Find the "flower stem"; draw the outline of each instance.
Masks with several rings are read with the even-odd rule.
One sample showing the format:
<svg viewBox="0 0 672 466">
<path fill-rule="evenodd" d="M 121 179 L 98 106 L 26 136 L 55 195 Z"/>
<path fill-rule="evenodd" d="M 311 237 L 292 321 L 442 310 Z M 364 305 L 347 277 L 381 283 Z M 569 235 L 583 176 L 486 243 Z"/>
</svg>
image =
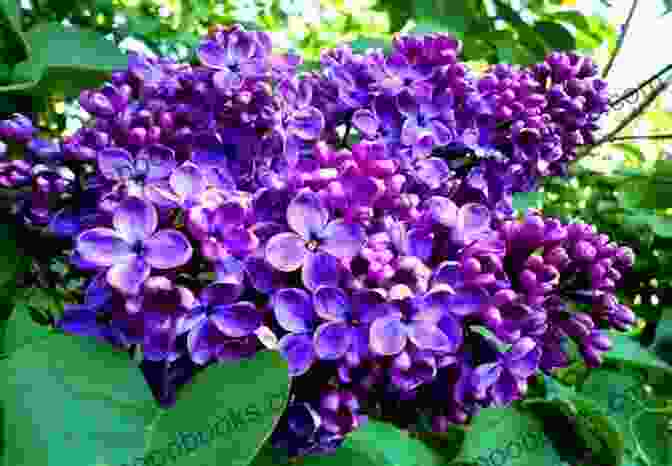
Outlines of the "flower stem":
<svg viewBox="0 0 672 466">
<path fill-rule="evenodd" d="M 639 0 L 633 0 L 631 7 L 625 22 L 622 27 L 622 30 L 617 41 L 616 46 L 613 51 L 611 55 L 607 64 L 603 70 L 602 75 L 603 78 L 606 78 L 610 71 L 617 56 L 622 48 L 625 41 L 625 38 L 629 29 L 635 12 L 639 2 Z"/>
</svg>

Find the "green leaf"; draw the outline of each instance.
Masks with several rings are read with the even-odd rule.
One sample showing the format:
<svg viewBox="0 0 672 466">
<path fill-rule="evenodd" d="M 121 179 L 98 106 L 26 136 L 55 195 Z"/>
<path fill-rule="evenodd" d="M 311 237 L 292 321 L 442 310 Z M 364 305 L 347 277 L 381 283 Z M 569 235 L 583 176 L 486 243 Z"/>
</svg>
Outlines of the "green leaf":
<svg viewBox="0 0 672 466">
<path fill-rule="evenodd" d="M 672 307 L 668 307 L 663 310 L 662 314 L 656 328 L 655 338 L 652 347 L 652 351 L 659 357 L 668 363 L 672 363 Z"/>
<path fill-rule="evenodd" d="M 546 395 L 544 399 L 530 399 L 523 402 L 523 406 L 530 408 L 536 415 L 541 417 L 544 422 L 545 431 L 551 438 L 560 455 L 571 464 L 579 463 L 588 453 L 592 462 L 599 464 L 606 464 L 615 465 L 620 464 L 624 453 L 624 440 L 617 424 L 606 416 L 597 403 L 584 397 L 573 389 L 560 383 L 551 377 L 544 376 Z"/>
<path fill-rule="evenodd" d="M 30 59 L 17 65 L 14 72 L 15 76 L 28 81 L 0 88 L 0 92 L 8 92 L 29 93 L 35 95 L 54 95 L 60 97 L 75 97 L 84 89 L 98 86 L 108 79 L 111 72 L 127 68 L 128 59 L 114 43 L 105 39 L 98 33 L 91 30 L 75 28 L 68 28 L 56 23 L 37 24 L 25 35 L 33 51 Z"/>
<path fill-rule="evenodd" d="M 663 1 L 665 8 L 665 12 L 662 14 L 665 15 L 671 12 L 672 10 L 672 0 L 663 0 Z"/>
<path fill-rule="evenodd" d="M 663 238 L 672 238 L 672 219 L 666 216 L 654 214 L 650 216 L 650 224 L 653 228 L 654 233 L 659 236 Z"/>
<path fill-rule="evenodd" d="M 640 369 L 651 370 L 655 370 L 668 375 L 672 375 L 672 366 L 661 360 L 651 351 L 643 347 L 636 341 L 629 337 L 622 335 L 609 335 L 613 343 L 613 348 L 608 352 L 604 353 L 604 359 L 608 361 L 620 363 Z"/>
<path fill-rule="evenodd" d="M 536 192 L 518 192 L 514 193 L 512 203 L 513 208 L 520 211 L 525 212 L 528 208 L 540 209 L 543 207 L 544 201 L 544 193 L 535 191 Z"/>
<path fill-rule="evenodd" d="M 441 456 L 426 445 L 390 424 L 369 419 L 362 427 L 349 434 L 343 443 L 333 455 L 311 456 L 300 458 L 297 463 L 303 466 L 343 466 L 347 465 L 360 466 L 443 466 L 445 462 Z M 252 466 L 290 466 L 293 462 L 266 444 L 252 463 Z"/>
<path fill-rule="evenodd" d="M 0 57 L 2 57 L 2 61 L 11 64 L 16 63 L 27 58 L 30 52 L 29 46 L 22 32 L 21 23 L 21 13 L 20 2 L 17 0 L 0 0 Z"/>
<path fill-rule="evenodd" d="M 374 7 L 375 10 L 387 12 L 390 20 L 390 32 L 394 33 L 400 31 L 406 24 L 412 15 L 407 1 L 403 0 L 379 0 L 376 7 Z"/>
<path fill-rule="evenodd" d="M 224 458 L 227 465 L 244 466 L 250 463 L 265 440 L 270 434 L 285 408 L 289 395 L 290 380 L 286 363 L 278 353 L 264 350 L 253 359 L 213 366 L 196 376 L 193 381 L 179 392 L 176 406 L 164 411 L 155 426 L 145 458 L 174 457 L 170 465 L 181 466 L 192 465 L 196 466 L 220 464 Z M 175 444 L 181 444 L 182 448 L 177 449 Z"/>
<path fill-rule="evenodd" d="M 550 14 L 544 15 L 544 19 L 556 22 L 559 21 L 568 23 L 572 25 L 577 28 L 577 29 L 586 33 L 591 33 L 591 28 L 589 22 L 585 16 L 578 11 L 573 11 L 563 11 L 557 12 Z"/>
<path fill-rule="evenodd" d="M 31 318 L 30 309 L 26 300 L 20 300 L 13 307 L 13 311 L 6 322 L 0 322 L 3 327 L 4 334 L 4 339 L 0 341 L 0 354 L 9 355 L 25 345 L 46 337 L 50 334 L 49 328 L 44 326 L 39 325 Z M 11 302 L 3 301 L 3 304 L 11 306 Z"/>
<path fill-rule="evenodd" d="M 636 145 L 627 143 L 615 143 L 611 146 L 624 152 L 627 160 L 632 161 L 643 162 L 647 159 L 644 154 L 640 148 Z"/>
<path fill-rule="evenodd" d="M 403 432 L 391 424 L 369 420 L 364 426 L 351 434 L 349 440 L 358 446 L 360 450 L 366 452 L 372 459 L 378 457 L 383 458 L 384 462 L 375 464 L 395 466 L 438 466 L 443 464 L 443 459 L 429 447 L 417 439 L 410 437 L 407 432 Z"/>
<path fill-rule="evenodd" d="M 10 283 L 16 283 L 17 276 L 27 268 L 28 264 L 28 258 L 19 252 L 17 245 L 17 229 L 13 226 L 6 224 L 0 224 L 0 263 L 3 267 L 0 267 L 0 288 Z"/>
<path fill-rule="evenodd" d="M 633 433 L 632 424 L 633 420 L 647 410 L 658 409 L 664 406 L 664 401 L 646 393 L 644 388 L 645 382 L 643 378 L 635 373 L 627 373 L 605 369 L 597 369 L 587 378 L 581 389 L 581 394 L 595 401 L 603 412 L 613 419 L 617 424 L 625 442 L 625 457 L 631 460 L 635 460 L 643 454 L 649 456 L 641 447 Z M 658 462 L 651 465 L 658 466 Z"/>
<path fill-rule="evenodd" d="M 29 466 L 33 465 L 58 466 L 67 464 L 73 466 L 89 466 L 99 464 L 122 465 L 143 454 L 145 445 L 145 429 L 157 415 L 158 409 L 139 369 L 129 361 L 127 353 L 98 343 L 94 340 L 61 335 L 53 335 L 32 344 L 24 346 L 0 363 L 0 377 L 4 384 L 0 399 L 4 412 L 3 429 L 5 449 L 4 466 Z"/>
<path fill-rule="evenodd" d="M 561 24 L 548 21 L 539 21 L 534 24 L 534 31 L 540 36 L 550 49 L 556 50 L 569 51 L 576 49 L 576 41 L 570 32 Z"/>
<path fill-rule="evenodd" d="M 391 52 L 392 48 L 392 43 L 388 40 L 380 38 L 370 38 L 361 36 L 350 42 L 350 46 L 353 51 L 360 53 L 364 52 L 369 49 L 375 49 L 380 48 L 386 53 Z"/>
<path fill-rule="evenodd" d="M 630 422 L 631 432 L 634 439 L 635 439 L 639 454 L 645 458 L 650 464 L 658 466 L 663 466 L 672 464 L 672 437 L 669 432 L 672 421 L 672 409 L 669 408 L 651 409 L 644 410 L 633 417 Z"/>
<path fill-rule="evenodd" d="M 512 408 L 487 408 L 481 410 L 474 418 L 465 439 L 462 450 L 456 461 L 461 464 L 505 464 L 509 466 L 526 466 L 530 465 L 561 466 L 561 459 L 544 432 L 542 424 L 533 414 Z"/>
</svg>

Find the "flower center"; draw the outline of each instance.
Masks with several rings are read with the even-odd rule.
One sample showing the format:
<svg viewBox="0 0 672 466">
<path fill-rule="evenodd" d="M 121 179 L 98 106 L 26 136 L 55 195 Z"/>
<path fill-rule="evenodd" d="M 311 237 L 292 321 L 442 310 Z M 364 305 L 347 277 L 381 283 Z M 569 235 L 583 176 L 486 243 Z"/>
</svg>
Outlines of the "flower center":
<svg viewBox="0 0 672 466">
<path fill-rule="evenodd" d="M 308 240 L 310 241 L 306 242 L 306 247 L 309 251 L 313 252 L 316 251 L 319 246 L 319 242 L 316 240 Z"/>
<path fill-rule="evenodd" d="M 140 256 L 142 256 L 144 253 L 146 249 L 142 241 L 138 240 L 133 244 L 131 248 L 132 252 Z"/>
</svg>

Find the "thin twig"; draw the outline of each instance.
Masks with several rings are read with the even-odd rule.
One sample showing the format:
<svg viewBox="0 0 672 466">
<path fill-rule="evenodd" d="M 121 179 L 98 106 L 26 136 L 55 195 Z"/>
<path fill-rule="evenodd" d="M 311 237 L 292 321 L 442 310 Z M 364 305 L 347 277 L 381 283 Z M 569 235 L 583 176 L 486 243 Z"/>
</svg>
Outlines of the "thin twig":
<svg viewBox="0 0 672 466">
<path fill-rule="evenodd" d="M 625 38 L 630 27 L 634 14 L 640 0 L 633 0 L 632 5 L 622 29 L 621 33 L 614 49 L 607 64 L 603 70 L 602 75 L 603 78 L 606 78 L 612 67 L 614 62 L 622 47 L 625 41 Z"/>
<path fill-rule="evenodd" d="M 658 134 L 654 135 L 634 136 L 621 136 L 612 138 L 611 141 L 616 141 L 639 140 L 659 140 L 672 139 L 672 134 Z"/>
<path fill-rule="evenodd" d="M 605 143 L 610 142 L 625 128 L 642 114 L 672 83 L 672 81 L 663 81 L 648 95 L 646 97 L 643 102 L 639 105 L 617 125 L 617 127 L 595 143 L 591 145 L 576 158 L 582 158 L 599 146 Z"/>
<path fill-rule="evenodd" d="M 672 69 L 672 64 L 667 65 L 651 77 L 643 82 L 634 89 L 629 90 L 615 100 L 609 102 L 608 105 L 612 108 L 621 102 L 636 94 L 651 83 L 659 78 Z"/>
</svg>

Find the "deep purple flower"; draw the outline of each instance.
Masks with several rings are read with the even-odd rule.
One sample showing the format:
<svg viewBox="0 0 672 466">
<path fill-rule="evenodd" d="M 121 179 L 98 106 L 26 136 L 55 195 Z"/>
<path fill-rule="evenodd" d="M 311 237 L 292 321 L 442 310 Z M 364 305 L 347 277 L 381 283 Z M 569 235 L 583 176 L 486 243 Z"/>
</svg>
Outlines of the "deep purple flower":
<svg viewBox="0 0 672 466">
<path fill-rule="evenodd" d="M 120 184 L 127 186 L 131 195 L 144 196 L 146 184 L 168 178 L 171 174 L 176 165 L 174 151 L 168 147 L 157 144 L 141 149 L 135 157 L 125 149 L 119 148 L 111 148 L 103 149 L 98 155 L 98 168 L 103 176 Z"/>
<path fill-rule="evenodd" d="M 419 348 L 438 351 L 451 351 L 459 344 L 455 334 L 448 335 L 438 326 L 443 316 L 443 309 L 438 306 L 425 306 L 423 296 L 414 296 L 392 301 L 388 305 L 390 313 L 385 316 L 377 319 L 372 323 L 370 333 L 371 348 L 377 353 L 383 355 L 395 355 L 401 353 L 409 340 Z"/>
<path fill-rule="evenodd" d="M 114 312 L 115 304 L 113 300 L 113 289 L 106 283 L 104 274 L 100 273 L 91 279 L 85 291 L 83 304 L 66 304 L 61 319 L 57 322 L 56 327 L 70 334 L 97 338 L 121 346 L 127 346 L 129 342 L 123 331 L 123 325 L 119 325 L 120 312 Z M 124 317 L 123 309 L 120 316 Z M 116 302 L 117 308 L 120 303 Z"/>
<path fill-rule="evenodd" d="M 122 202 L 113 219 L 114 229 L 104 228 L 95 228 L 81 233 L 76 239 L 76 250 L 84 260 L 102 267 L 108 267 L 107 276 L 108 283 L 122 292 L 133 295 L 138 293 L 142 285 L 149 276 L 153 267 L 162 270 L 175 268 L 185 264 L 190 260 L 193 250 L 187 238 L 181 233 L 175 230 L 161 230 L 157 232 L 158 220 L 156 209 L 152 204 L 137 197 L 131 197 Z"/>
<path fill-rule="evenodd" d="M 455 138 L 455 133 L 453 119 L 453 96 L 447 93 L 437 93 L 429 86 L 423 93 L 416 92 L 415 96 L 406 90 L 397 95 L 397 105 L 401 113 L 406 117 L 401 132 L 401 143 L 412 148 L 413 159 L 429 155 L 435 145 L 446 145 Z"/>
<path fill-rule="evenodd" d="M 194 206 L 199 202 L 204 191 L 206 190 L 207 184 L 205 176 L 199 167 L 194 163 L 187 161 L 172 171 L 167 181 L 152 184 L 147 188 L 149 198 L 158 205 L 173 208 L 180 207 L 186 210 Z"/>
<path fill-rule="evenodd" d="M 280 326 L 289 333 L 281 338 L 278 344 L 280 352 L 288 362 L 290 375 L 296 377 L 306 373 L 317 358 L 313 342 L 313 333 L 319 323 L 319 319 L 314 309 L 311 296 L 302 289 L 280 289 L 273 295 L 272 304 L 275 317 Z"/>
<path fill-rule="evenodd" d="M 229 95 L 242 87 L 244 82 L 245 78 L 263 78 L 270 70 L 262 58 L 256 56 L 258 44 L 253 35 L 244 31 L 235 31 L 226 36 L 226 40 L 220 40 L 225 37 L 203 41 L 199 46 L 196 53 L 200 61 L 206 66 L 217 70 L 212 79 L 215 88 L 223 94 Z"/>
<path fill-rule="evenodd" d="M 302 268 L 303 284 L 312 291 L 321 285 L 337 286 L 339 275 L 338 258 L 352 257 L 358 254 L 365 240 L 365 232 L 360 225 L 339 220 L 329 221 L 329 211 L 325 208 L 319 195 L 306 190 L 294 197 L 287 210 L 287 221 L 293 232 L 282 233 L 271 237 L 266 246 L 266 259 L 278 270 L 291 272 Z"/>
<path fill-rule="evenodd" d="M 126 303 L 126 309 L 129 314 L 141 316 L 144 325 L 142 346 L 144 358 L 153 361 L 173 361 L 185 353 L 176 344 L 177 337 L 185 333 L 188 329 L 185 323 L 190 311 L 194 305 L 195 299 L 191 291 L 184 287 L 176 285 L 167 278 L 162 276 L 149 277 L 144 283 L 141 293 L 127 298 Z"/>
<path fill-rule="evenodd" d="M 319 317 L 326 321 L 317 328 L 314 337 L 315 348 L 317 356 L 321 359 L 332 360 L 340 358 L 351 352 L 348 359 L 355 359 L 354 363 L 363 359 L 369 355 L 370 324 L 386 314 L 388 310 L 383 304 L 384 299 L 380 293 L 370 290 L 355 291 L 350 297 L 339 288 L 324 286 L 316 290 L 314 296 L 315 311 Z"/>
<path fill-rule="evenodd" d="M 509 404 L 514 400 L 523 396 L 527 389 L 527 378 L 537 371 L 541 355 L 541 350 L 535 341 L 528 337 L 523 337 L 512 345 L 509 351 L 505 353 L 498 353 L 498 361 L 482 364 L 476 367 L 471 376 L 471 383 L 475 391 L 474 396 L 478 399 L 484 399 L 489 396 L 495 404 L 500 406 Z"/>
<path fill-rule="evenodd" d="M 239 338 L 249 336 L 261 325 L 262 315 L 251 302 L 237 302 L 242 290 L 240 285 L 233 283 L 213 283 L 202 290 L 183 326 L 189 330 L 187 346 L 192 359 L 195 363 L 202 365 L 217 355 L 219 346 L 222 339 L 217 337 L 217 333 L 230 338 Z"/>
</svg>

